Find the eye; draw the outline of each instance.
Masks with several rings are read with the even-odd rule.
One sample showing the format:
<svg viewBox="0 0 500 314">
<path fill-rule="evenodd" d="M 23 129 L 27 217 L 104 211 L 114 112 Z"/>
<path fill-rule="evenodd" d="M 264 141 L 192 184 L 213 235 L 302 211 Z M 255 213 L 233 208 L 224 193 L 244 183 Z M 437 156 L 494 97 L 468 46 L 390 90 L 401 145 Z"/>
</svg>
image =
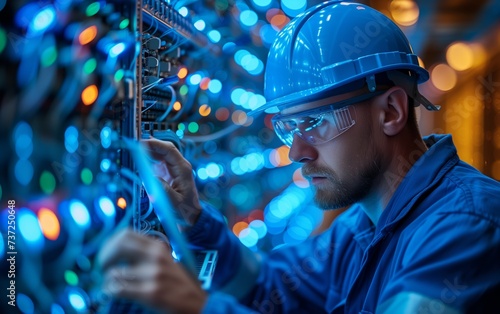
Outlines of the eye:
<svg viewBox="0 0 500 314">
<path fill-rule="evenodd" d="M 318 114 L 320 115 L 310 116 L 307 119 L 307 127 L 303 130 L 307 131 L 310 131 L 322 125 L 322 124 L 324 120 L 324 114 Z"/>
<path fill-rule="evenodd" d="M 297 128 L 297 122 L 294 120 L 289 120 L 285 121 L 282 121 L 283 127 L 287 130 L 293 130 Z"/>
</svg>

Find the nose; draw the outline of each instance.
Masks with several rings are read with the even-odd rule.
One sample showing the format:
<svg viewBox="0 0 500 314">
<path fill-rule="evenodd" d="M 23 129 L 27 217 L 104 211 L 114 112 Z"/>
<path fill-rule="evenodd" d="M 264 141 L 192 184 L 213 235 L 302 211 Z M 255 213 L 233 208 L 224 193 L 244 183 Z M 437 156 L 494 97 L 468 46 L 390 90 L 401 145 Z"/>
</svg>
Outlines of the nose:
<svg viewBox="0 0 500 314">
<path fill-rule="evenodd" d="M 295 162 L 303 163 L 317 159 L 318 153 L 315 147 L 305 141 L 296 134 L 294 134 L 293 141 L 289 151 L 289 159 Z"/>
</svg>

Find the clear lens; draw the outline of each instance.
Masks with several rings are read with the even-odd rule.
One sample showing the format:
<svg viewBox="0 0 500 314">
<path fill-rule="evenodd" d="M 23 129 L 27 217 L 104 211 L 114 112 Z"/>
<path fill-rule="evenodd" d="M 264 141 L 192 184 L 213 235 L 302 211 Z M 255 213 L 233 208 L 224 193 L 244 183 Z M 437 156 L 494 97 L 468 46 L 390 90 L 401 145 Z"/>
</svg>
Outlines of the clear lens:
<svg viewBox="0 0 500 314">
<path fill-rule="evenodd" d="M 296 134 L 305 141 L 313 145 L 320 144 L 331 140 L 343 133 L 355 124 L 355 110 L 353 106 L 349 106 L 341 109 L 321 113 L 311 116 L 297 117 L 285 120 L 279 120 L 274 123 L 275 130 L 280 139 L 288 146 L 292 145 L 294 135 Z"/>
<path fill-rule="evenodd" d="M 355 124 L 356 118 L 354 104 L 360 103 L 383 93 L 387 90 L 379 90 L 372 92 L 363 94 L 328 105 L 294 114 L 286 115 L 277 114 L 272 119 L 275 131 L 284 144 L 291 147 L 295 134 L 305 141 L 313 145 L 321 144 L 330 141 L 345 132 Z"/>
</svg>

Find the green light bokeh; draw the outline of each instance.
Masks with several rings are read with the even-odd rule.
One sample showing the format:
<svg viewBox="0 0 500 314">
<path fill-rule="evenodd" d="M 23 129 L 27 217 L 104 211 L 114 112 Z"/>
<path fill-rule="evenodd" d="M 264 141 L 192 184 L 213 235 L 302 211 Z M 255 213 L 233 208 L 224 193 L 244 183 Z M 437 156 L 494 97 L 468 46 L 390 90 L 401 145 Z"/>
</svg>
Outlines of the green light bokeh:
<svg viewBox="0 0 500 314">
<path fill-rule="evenodd" d="M 91 16 L 95 15 L 100 9 L 100 3 L 98 2 L 94 2 L 87 6 L 86 11 L 86 15 L 90 17 Z"/>
<path fill-rule="evenodd" d="M 43 171 L 40 177 L 40 186 L 43 192 L 47 194 L 51 194 L 54 192 L 56 185 L 56 181 L 54 176 L 48 171 Z"/>
<path fill-rule="evenodd" d="M 97 64 L 96 59 L 92 58 L 88 60 L 84 63 L 83 69 L 86 74 L 90 74 L 96 70 Z"/>
<path fill-rule="evenodd" d="M 189 132 L 194 133 L 198 132 L 199 128 L 199 127 L 198 123 L 194 122 L 190 122 L 188 126 L 188 128 Z"/>
<path fill-rule="evenodd" d="M 66 270 L 64 274 L 64 277 L 66 281 L 69 285 L 74 286 L 78 285 L 79 279 L 75 272 L 74 272 L 70 270 Z"/>
<path fill-rule="evenodd" d="M 44 50 L 41 55 L 41 62 L 42 66 L 47 67 L 48 67 L 54 63 L 56 61 L 57 57 L 58 56 L 56 47 L 52 46 Z"/>
<path fill-rule="evenodd" d="M 93 177 L 92 171 L 87 168 L 83 168 L 81 174 L 81 179 L 84 184 L 89 185 L 92 183 Z"/>
</svg>

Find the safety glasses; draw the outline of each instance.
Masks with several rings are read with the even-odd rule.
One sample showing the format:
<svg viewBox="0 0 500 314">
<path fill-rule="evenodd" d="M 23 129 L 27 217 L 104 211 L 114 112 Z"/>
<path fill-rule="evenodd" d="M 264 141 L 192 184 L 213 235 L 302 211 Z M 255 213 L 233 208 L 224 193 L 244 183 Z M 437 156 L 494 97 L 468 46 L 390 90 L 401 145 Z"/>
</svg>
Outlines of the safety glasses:
<svg viewBox="0 0 500 314">
<path fill-rule="evenodd" d="M 344 133 L 356 123 L 356 113 L 353 105 L 365 101 L 382 94 L 386 90 L 381 90 L 373 92 L 367 93 L 331 104 L 293 114 L 285 115 L 276 114 L 272 119 L 275 132 L 284 144 L 290 147 L 292 146 L 293 140 L 295 134 L 308 143 L 312 145 L 318 145 L 330 141 Z"/>
</svg>

